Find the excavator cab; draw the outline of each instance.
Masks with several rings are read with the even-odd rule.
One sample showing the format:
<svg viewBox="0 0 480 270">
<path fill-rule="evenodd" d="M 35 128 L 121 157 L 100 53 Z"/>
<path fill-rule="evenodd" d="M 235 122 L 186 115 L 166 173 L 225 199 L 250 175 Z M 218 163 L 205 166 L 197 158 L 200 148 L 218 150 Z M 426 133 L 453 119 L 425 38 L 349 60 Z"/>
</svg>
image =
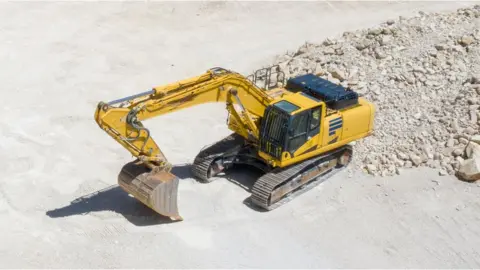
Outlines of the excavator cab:
<svg viewBox="0 0 480 270">
<path fill-rule="evenodd" d="M 265 114 L 261 124 L 260 135 L 260 156 L 276 165 L 294 157 L 299 154 L 319 147 L 319 141 L 321 116 L 325 114 L 323 113 L 324 103 L 313 99 L 303 94 L 289 96 L 282 100 L 274 103 L 265 110 Z"/>
</svg>

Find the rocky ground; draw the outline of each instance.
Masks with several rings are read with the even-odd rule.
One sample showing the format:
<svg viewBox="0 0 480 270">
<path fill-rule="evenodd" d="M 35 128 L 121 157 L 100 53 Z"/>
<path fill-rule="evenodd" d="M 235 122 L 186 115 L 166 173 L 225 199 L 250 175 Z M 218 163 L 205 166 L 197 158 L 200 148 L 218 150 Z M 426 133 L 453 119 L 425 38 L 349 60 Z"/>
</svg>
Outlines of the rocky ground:
<svg viewBox="0 0 480 270">
<path fill-rule="evenodd" d="M 298 1 L 162 2 L 158 1 L 48 2 L 4 2 L 0 3 L 0 79 L 1 83 L 0 116 L 0 265 L 5 268 L 270 268 L 480 268 L 479 248 L 480 238 L 480 180 L 473 184 L 457 180 L 453 175 L 442 176 L 425 166 L 404 171 L 399 175 L 381 178 L 355 170 L 350 178 L 345 170 L 294 200 L 270 212 L 258 212 L 244 204 L 251 194 L 242 184 L 253 184 L 259 174 L 240 169 L 209 184 L 198 183 L 190 173 L 190 163 L 202 148 L 230 134 L 225 122 L 227 112 L 223 103 L 194 107 L 143 122 L 174 166 L 173 172 L 181 179 L 179 186 L 179 210 L 185 221 L 172 223 L 129 196 L 117 184 L 118 173 L 124 164 L 133 160 L 129 152 L 109 137 L 94 121 L 93 114 L 99 101 L 108 101 L 145 91 L 152 87 L 199 75 L 209 68 L 219 66 L 246 74 L 272 61 L 275 54 L 298 48 L 304 41 L 319 42 L 352 29 L 363 29 L 402 15 L 410 17 L 420 10 L 435 12 L 451 11 L 472 4 L 455 1 Z M 429 87 L 412 85 L 404 80 L 405 90 L 394 89 L 400 82 L 372 89 L 371 82 L 389 81 L 372 66 L 403 60 L 373 59 L 357 50 L 348 38 L 343 56 L 320 54 L 321 58 L 339 59 L 338 69 L 348 76 L 352 74 L 352 61 L 358 69 L 356 91 L 363 91 L 377 106 L 377 134 L 356 145 L 360 166 L 369 148 L 388 157 L 392 154 L 386 150 L 392 111 L 405 118 L 412 113 L 402 110 L 402 102 L 417 104 L 413 98 L 403 100 L 394 106 L 373 98 L 393 99 L 393 93 L 416 98 Z M 462 81 L 472 77 L 468 68 L 466 76 L 438 90 L 456 92 Z M 438 113 L 460 114 L 466 115 L 465 106 L 459 112 L 441 104 Z M 448 24 L 457 36 L 476 34 L 472 26 L 470 31 L 460 31 L 456 24 Z M 405 22 L 395 21 L 389 28 L 409 27 Z M 421 82 L 413 73 L 398 66 L 399 70 Z M 459 118 L 459 128 L 465 128 L 467 119 Z M 459 53 L 445 50 L 437 54 L 455 55 Z M 388 35 L 396 45 L 400 36 Z M 319 67 L 328 72 L 329 63 Z M 445 94 L 449 103 L 455 97 Z M 397 124 L 398 131 L 409 130 Z M 404 44 L 412 54 L 414 47 Z M 387 52 L 393 48 L 377 46 Z M 356 41 L 371 40 L 360 36 Z M 348 62 L 346 55 L 357 58 Z M 457 102 L 467 105 L 466 98 Z M 320 52 L 328 47 L 318 46 Z M 362 62 L 373 63 L 364 67 Z"/>
<path fill-rule="evenodd" d="M 454 174 L 467 170 L 471 181 L 475 170 L 478 178 L 480 167 L 471 161 L 473 150 L 466 151 L 467 145 L 473 149 L 478 148 L 471 140 L 472 136 L 479 134 L 480 114 L 480 5 L 469 8 L 462 8 L 450 13 L 433 13 L 419 12 L 418 16 L 387 21 L 377 27 L 353 32 L 345 32 L 339 39 L 327 39 L 321 44 L 307 43 L 295 52 L 289 52 L 278 57 L 276 61 L 288 77 L 311 72 L 315 72 L 332 81 L 353 89 L 374 103 L 377 109 L 375 119 L 375 135 L 357 143 L 355 165 L 371 174 L 385 176 L 402 173 L 402 169 L 425 166 L 437 169 L 440 175 Z"/>
</svg>

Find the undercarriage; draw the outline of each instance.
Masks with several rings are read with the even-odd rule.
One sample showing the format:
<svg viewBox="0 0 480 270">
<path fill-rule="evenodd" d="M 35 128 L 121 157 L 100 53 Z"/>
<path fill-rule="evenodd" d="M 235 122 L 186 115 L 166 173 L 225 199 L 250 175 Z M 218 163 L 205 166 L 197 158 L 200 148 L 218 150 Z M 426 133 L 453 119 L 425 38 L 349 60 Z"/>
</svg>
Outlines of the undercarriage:
<svg viewBox="0 0 480 270">
<path fill-rule="evenodd" d="M 198 181 L 206 183 L 213 181 L 219 173 L 228 174 L 229 170 L 237 165 L 245 165 L 252 166 L 260 170 L 263 174 L 252 184 L 250 202 L 254 208 L 268 211 L 274 209 L 316 186 L 341 170 L 350 163 L 352 155 L 352 146 L 346 145 L 321 155 L 308 159 L 285 168 L 274 168 L 265 163 L 255 152 L 255 147 L 249 144 L 239 135 L 235 133 L 201 150 L 195 159 L 191 167 L 192 174 Z M 169 216 L 174 220 L 184 220 L 178 213 L 177 195 L 179 179 L 169 171 L 152 171 L 138 161 L 130 162 L 123 167 L 118 177 L 118 183 L 125 191 L 133 195 L 143 203 L 163 215 Z"/>
<path fill-rule="evenodd" d="M 260 170 L 264 173 L 255 182 L 251 190 L 251 201 L 254 206 L 266 210 L 272 210 L 289 201 L 319 184 L 338 172 L 350 163 L 352 155 L 352 150 L 351 146 L 347 145 L 321 155 L 290 166 L 285 168 L 273 168 L 264 162 L 255 152 L 255 148 L 246 143 L 242 137 L 236 134 L 233 134 L 216 143 L 201 150 L 193 162 L 191 170 L 194 177 L 200 181 L 205 183 L 213 181 L 219 173 L 228 173 L 229 169 L 238 164 L 253 166 Z"/>
</svg>

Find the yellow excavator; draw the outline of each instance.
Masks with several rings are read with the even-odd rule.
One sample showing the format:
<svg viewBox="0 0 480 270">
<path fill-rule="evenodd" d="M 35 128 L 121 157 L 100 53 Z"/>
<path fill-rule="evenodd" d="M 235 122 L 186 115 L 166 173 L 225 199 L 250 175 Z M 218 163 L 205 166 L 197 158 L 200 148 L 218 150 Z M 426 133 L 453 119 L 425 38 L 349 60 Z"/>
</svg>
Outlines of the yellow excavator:
<svg viewBox="0 0 480 270">
<path fill-rule="evenodd" d="M 201 182 L 209 182 L 220 173 L 227 173 L 229 169 L 238 164 L 249 165 L 261 170 L 263 174 L 252 184 L 250 201 L 253 205 L 266 210 L 272 210 L 313 187 L 347 166 L 352 158 L 352 142 L 372 134 L 375 108 L 372 104 L 352 90 L 333 83 L 314 74 L 307 74 L 287 79 L 277 66 L 261 69 L 246 77 L 224 68 L 213 68 L 198 76 L 154 88 L 149 91 L 109 102 L 99 102 L 95 112 L 95 120 L 101 128 L 131 153 L 136 159 L 123 167 L 118 176 L 119 187 L 161 215 L 167 216 L 173 220 L 184 220 L 178 211 L 177 196 L 179 179 L 171 173 L 172 167 L 147 129 L 141 121 L 204 103 L 224 102 L 229 113 L 227 124 L 233 134 L 201 150 L 191 166 L 191 174 Z"/>
</svg>

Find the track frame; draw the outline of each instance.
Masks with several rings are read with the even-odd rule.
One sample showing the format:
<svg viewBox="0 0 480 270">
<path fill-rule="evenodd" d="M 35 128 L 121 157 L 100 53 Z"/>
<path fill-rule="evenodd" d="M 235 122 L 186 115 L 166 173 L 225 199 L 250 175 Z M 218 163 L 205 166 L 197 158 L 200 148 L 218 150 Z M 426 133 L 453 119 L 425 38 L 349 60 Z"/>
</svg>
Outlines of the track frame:
<svg viewBox="0 0 480 270">
<path fill-rule="evenodd" d="M 195 178 L 204 183 L 208 183 L 215 180 L 215 176 L 222 172 L 226 172 L 236 164 L 250 165 L 261 170 L 264 174 L 256 180 L 252 187 L 250 201 L 254 207 L 269 211 L 279 207 L 318 185 L 344 169 L 352 161 L 353 150 L 351 145 L 346 145 L 321 155 L 290 166 L 285 168 L 273 168 L 267 164 L 257 155 L 254 147 L 248 143 L 244 138 L 234 133 L 229 136 L 213 144 L 202 149 L 193 162 L 191 171 Z"/>
</svg>

